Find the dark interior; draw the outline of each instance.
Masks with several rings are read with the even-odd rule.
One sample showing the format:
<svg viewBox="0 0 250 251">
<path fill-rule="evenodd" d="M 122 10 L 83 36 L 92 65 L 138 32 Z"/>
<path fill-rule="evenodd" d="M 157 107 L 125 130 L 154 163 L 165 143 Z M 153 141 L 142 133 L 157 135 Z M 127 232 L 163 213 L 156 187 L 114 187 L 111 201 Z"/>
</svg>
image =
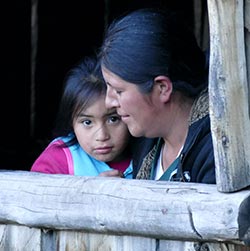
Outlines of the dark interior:
<svg viewBox="0 0 250 251">
<path fill-rule="evenodd" d="M 193 20 L 193 1 L 189 0 L 181 1 L 172 0 L 168 1 L 146 0 L 113 0 L 106 1 L 102 0 L 84 1 L 80 0 L 64 1 L 54 1 L 42 0 L 26 1 L 14 0 L 4 6 L 5 18 L 3 23 L 2 36 L 3 43 L 2 52 L 2 70 L 1 106 L 2 136 L 0 142 L 0 169 L 29 170 L 33 162 L 51 139 L 51 132 L 58 106 L 64 77 L 67 71 L 81 58 L 92 53 L 101 43 L 105 24 L 109 23 L 112 19 L 129 10 L 144 7 L 158 6 L 162 8 L 168 7 L 182 11 L 185 19 L 192 24 Z M 35 30 L 31 29 L 32 8 L 34 2 L 38 2 L 37 15 L 37 25 Z M 34 52 L 32 44 L 36 49 L 36 55 Z M 35 55 L 34 60 L 30 59 Z"/>
</svg>

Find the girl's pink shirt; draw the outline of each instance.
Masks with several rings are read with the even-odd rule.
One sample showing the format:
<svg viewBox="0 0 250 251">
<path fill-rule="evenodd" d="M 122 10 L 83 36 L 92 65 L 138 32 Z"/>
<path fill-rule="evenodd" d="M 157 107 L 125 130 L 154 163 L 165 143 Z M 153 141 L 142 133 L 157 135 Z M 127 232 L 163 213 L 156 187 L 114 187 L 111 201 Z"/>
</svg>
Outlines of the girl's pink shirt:
<svg viewBox="0 0 250 251">
<path fill-rule="evenodd" d="M 52 144 L 54 143 L 50 144 L 36 160 L 32 166 L 30 171 L 38 172 L 54 174 L 70 174 L 74 175 L 73 170 L 69 170 L 68 160 L 69 156 L 66 155 L 64 150 L 66 150 L 58 145 L 60 144 Z"/>
<path fill-rule="evenodd" d="M 74 169 L 72 157 L 68 148 L 63 148 L 61 147 L 62 141 L 57 141 L 48 145 L 46 149 L 43 152 L 36 160 L 32 166 L 31 171 L 35 172 L 39 172 L 51 174 L 69 174 L 74 175 Z M 120 162 L 109 162 L 107 163 L 111 168 L 116 169 L 122 172 L 122 174 L 126 170 L 130 163 L 131 159 L 132 158 L 128 158 Z"/>
<path fill-rule="evenodd" d="M 122 173 L 125 172 L 125 171 L 129 165 L 131 160 L 131 158 L 129 158 L 122 161 L 118 162 L 109 162 L 107 163 L 111 168 L 121 171 Z"/>
</svg>

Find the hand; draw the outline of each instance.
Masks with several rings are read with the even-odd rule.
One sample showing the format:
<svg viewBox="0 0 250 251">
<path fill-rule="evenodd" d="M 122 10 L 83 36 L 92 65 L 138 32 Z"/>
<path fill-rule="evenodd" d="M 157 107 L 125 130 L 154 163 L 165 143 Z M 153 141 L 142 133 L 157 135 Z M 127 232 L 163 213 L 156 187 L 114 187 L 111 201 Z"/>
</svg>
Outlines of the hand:
<svg viewBox="0 0 250 251">
<path fill-rule="evenodd" d="M 115 169 L 113 170 L 105 171 L 99 174 L 98 176 L 105 177 L 113 177 L 122 178 L 124 177 L 122 172 L 119 171 Z"/>
</svg>

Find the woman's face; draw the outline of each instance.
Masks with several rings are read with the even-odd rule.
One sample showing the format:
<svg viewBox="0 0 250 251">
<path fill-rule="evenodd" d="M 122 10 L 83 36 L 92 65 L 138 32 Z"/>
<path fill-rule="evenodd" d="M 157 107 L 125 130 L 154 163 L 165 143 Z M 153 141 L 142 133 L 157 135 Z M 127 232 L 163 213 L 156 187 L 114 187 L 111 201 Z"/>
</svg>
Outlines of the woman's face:
<svg viewBox="0 0 250 251">
<path fill-rule="evenodd" d="M 109 108 L 116 108 L 118 113 L 121 117 L 123 122 L 126 123 L 131 134 L 136 137 L 142 137 L 140 136 L 151 137 L 155 137 L 157 129 L 157 124 L 155 124 L 155 119 L 157 112 L 157 107 L 155 102 L 154 93 L 146 94 L 141 93 L 136 85 L 123 80 L 118 76 L 104 68 L 103 67 L 102 72 L 107 85 L 106 106 Z"/>
<path fill-rule="evenodd" d="M 81 112 L 74 120 L 73 126 L 76 137 L 81 147 L 90 155 L 96 159 L 102 161 L 106 162 L 113 161 L 119 161 L 125 157 L 124 152 L 129 142 L 130 136 L 127 126 L 124 124 L 114 108 L 110 109 L 106 108 L 105 103 L 105 94 L 99 98 L 91 105 L 86 109 Z"/>
</svg>

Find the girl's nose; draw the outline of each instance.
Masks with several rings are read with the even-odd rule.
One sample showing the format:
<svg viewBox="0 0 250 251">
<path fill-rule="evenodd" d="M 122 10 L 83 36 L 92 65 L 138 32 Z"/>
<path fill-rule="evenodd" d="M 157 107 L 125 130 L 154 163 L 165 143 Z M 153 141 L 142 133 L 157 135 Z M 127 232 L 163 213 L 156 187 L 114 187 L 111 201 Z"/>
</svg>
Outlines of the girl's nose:
<svg viewBox="0 0 250 251">
<path fill-rule="evenodd" d="M 107 130 L 106 126 L 102 125 L 96 132 L 96 140 L 99 141 L 105 141 L 109 139 L 110 138 L 110 134 L 108 128 Z"/>
</svg>

